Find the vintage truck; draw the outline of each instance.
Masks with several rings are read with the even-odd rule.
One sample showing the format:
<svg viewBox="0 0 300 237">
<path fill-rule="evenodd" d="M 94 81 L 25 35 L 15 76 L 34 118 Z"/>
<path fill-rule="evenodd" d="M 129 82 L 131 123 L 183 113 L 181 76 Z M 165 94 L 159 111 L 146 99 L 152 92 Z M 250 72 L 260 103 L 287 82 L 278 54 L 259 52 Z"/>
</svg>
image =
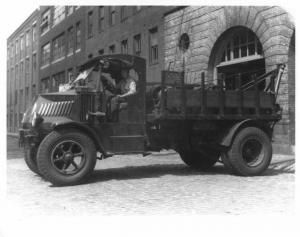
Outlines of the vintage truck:
<svg viewBox="0 0 300 237">
<path fill-rule="evenodd" d="M 266 170 L 272 158 L 272 147 L 271 143 L 274 124 L 281 119 L 281 110 L 276 100 L 284 65 L 280 65 L 274 70 L 258 77 L 254 75 L 251 81 L 245 84 L 241 80 L 241 76 L 236 77 L 238 87 L 234 90 L 226 90 L 221 76 L 215 85 L 208 86 L 205 80 L 205 73 L 201 74 L 200 84 L 186 84 L 184 80 L 184 71 L 178 72 L 167 70 L 163 71 L 160 83 L 147 85 L 146 78 L 146 60 L 140 57 L 129 55 L 116 54 L 99 56 L 90 60 L 79 68 L 81 72 L 75 80 L 64 87 L 63 91 L 38 95 L 31 106 L 24 114 L 20 131 L 20 143 L 24 148 L 26 165 L 34 172 L 40 175 L 53 184 L 58 186 L 78 184 L 93 171 L 97 159 L 102 159 L 110 157 L 115 154 L 127 154 L 131 153 L 147 155 L 153 151 L 159 151 L 163 149 L 172 149 L 178 152 L 183 161 L 189 166 L 196 169 L 207 169 L 211 167 L 218 161 L 222 162 L 231 173 L 244 176 L 260 175 Z M 113 79 L 119 76 L 120 70 L 125 67 L 130 69 L 130 75 L 135 78 L 137 89 L 135 94 L 123 101 L 123 108 L 118 108 L 116 116 L 112 116 L 110 99 L 114 96 L 105 92 L 109 89 L 107 78 Z M 263 80 L 265 89 L 257 87 Z"/>
</svg>

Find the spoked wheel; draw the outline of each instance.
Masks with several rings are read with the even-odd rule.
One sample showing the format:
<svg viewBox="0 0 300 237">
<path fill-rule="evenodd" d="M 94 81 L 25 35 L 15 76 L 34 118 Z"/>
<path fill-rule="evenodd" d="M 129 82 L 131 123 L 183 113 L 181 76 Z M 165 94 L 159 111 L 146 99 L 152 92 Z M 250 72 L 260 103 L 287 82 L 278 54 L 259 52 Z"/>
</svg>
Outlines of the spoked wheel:
<svg viewBox="0 0 300 237">
<path fill-rule="evenodd" d="M 272 148 L 270 140 L 266 133 L 260 129 L 253 127 L 248 127 L 240 131 L 235 138 L 232 145 L 226 154 L 224 154 L 225 158 L 229 164 L 229 165 L 233 172 L 239 175 L 247 176 L 258 175 L 265 171 L 269 165 L 271 161 L 272 155 Z"/>
<path fill-rule="evenodd" d="M 75 141 L 71 140 L 67 140 L 60 143 L 58 143 L 53 149 L 51 155 L 51 163 L 56 170 L 61 173 L 67 175 L 75 174 L 79 172 L 84 166 L 84 164 L 86 161 L 86 155 L 82 146 L 82 145 Z"/>
<path fill-rule="evenodd" d="M 55 185 L 59 186 L 76 184 L 83 180 L 87 175 L 91 173 L 95 166 L 96 162 L 96 151 L 94 143 L 88 136 L 77 130 L 61 130 L 59 131 L 54 131 L 45 137 L 39 147 L 37 155 L 37 164 L 39 170 L 44 177 L 46 179 Z"/>
<path fill-rule="evenodd" d="M 191 167 L 191 168 L 205 170 L 211 168 L 217 162 L 219 157 L 219 153 L 208 150 L 203 151 L 203 152 L 198 151 L 194 151 L 184 150 L 179 152 L 180 156 L 184 163 Z"/>
</svg>

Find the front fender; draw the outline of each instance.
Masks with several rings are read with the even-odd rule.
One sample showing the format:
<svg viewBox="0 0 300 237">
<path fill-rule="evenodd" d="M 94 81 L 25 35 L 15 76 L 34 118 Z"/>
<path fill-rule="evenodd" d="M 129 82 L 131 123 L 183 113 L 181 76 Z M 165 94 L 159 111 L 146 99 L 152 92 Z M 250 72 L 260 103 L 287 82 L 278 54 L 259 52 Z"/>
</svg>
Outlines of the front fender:
<svg viewBox="0 0 300 237">
<path fill-rule="evenodd" d="M 246 126 L 251 126 L 256 127 L 261 129 L 269 135 L 267 136 L 271 136 L 272 133 L 270 128 L 261 123 L 256 120 L 252 119 L 246 119 L 235 124 L 228 129 L 223 136 L 221 140 L 220 145 L 228 147 L 231 145 L 234 138 L 238 131 L 242 128 Z"/>
<path fill-rule="evenodd" d="M 79 130 L 91 137 L 94 142 L 96 147 L 101 153 L 105 153 L 106 152 L 99 137 L 95 131 L 92 128 L 85 124 L 71 120 L 65 120 L 63 121 L 59 121 L 55 122 L 52 124 L 52 128 L 53 130 L 57 130 L 66 128 L 70 128 Z"/>
</svg>

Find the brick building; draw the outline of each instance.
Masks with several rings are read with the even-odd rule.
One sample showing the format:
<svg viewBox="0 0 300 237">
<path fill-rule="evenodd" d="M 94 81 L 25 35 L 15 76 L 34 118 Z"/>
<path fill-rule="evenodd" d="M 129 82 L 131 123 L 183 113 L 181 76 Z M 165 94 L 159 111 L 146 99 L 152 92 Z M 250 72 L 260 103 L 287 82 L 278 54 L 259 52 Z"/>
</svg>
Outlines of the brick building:
<svg viewBox="0 0 300 237">
<path fill-rule="evenodd" d="M 228 88 L 234 88 L 233 78 L 237 73 L 242 73 L 242 80 L 247 80 L 251 74 L 255 73 L 258 75 L 276 68 L 277 63 L 283 63 L 287 65 L 283 76 L 279 94 L 279 102 L 283 109 L 283 118 L 275 128 L 275 141 L 287 144 L 294 144 L 295 120 L 295 27 L 290 15 L 280 7 L 246 6 L 210 6 L 198 7 L 194 6 L 184 8 L 166 15 L 164 22 L 165 68 L 170 67 L 175 70 L 181 70 L 185 67 L 186 83 L 197 83 L 200 79 L 200 72 L 205 71 L 207 82 L 216 82 L 220 72 L 225 76 L 225 83 Z M 182 39 L 181 47 L 178 47 L 179 39 Z"/>
<path fill-rule="evenodd" d="M 38 80 L 38 72 L 39 64 L 38 60 L 39 50 L 39 39 L 38 26 L 39 28 L 38 10 L 35 10 L 10 36 L 7 40 L 7 132 L 13 133 L 16 132 L 21 121 L 23 114 L 30 103 L 32 99 L 36 95 L 39 81 Z"/>
<path fill-rule="evenodd" d="M 159 81 L 163 67 L 164 55 L 163 35 L 164 29 L 163 19 L 164 14 L 177 7 L 171 6 L 94 6 L 92 7 L 86 7 L 87 24 L 86 39 L 86 58 L 90 57 L 94 57 L 100 54 L 125 53 L 141 56 L 147 60 L 147 82 Z"/>
<path fill-rule="evenodd" d="M 85 7 L 73 6 L 45 6 L 40 7 L 39 16 L 41 20 L 40 27 L 40 53 L 39 57 L 40 65 L 39 71 L 40 85 L 40 92 L 47 92 L 58 91 L 59 85 L 67 82 L 75 76 L 77 72 L 77 67 L 83 63 L 86 60 L 85 55 L 85 32 L 86 24 Z"/>
</svg>

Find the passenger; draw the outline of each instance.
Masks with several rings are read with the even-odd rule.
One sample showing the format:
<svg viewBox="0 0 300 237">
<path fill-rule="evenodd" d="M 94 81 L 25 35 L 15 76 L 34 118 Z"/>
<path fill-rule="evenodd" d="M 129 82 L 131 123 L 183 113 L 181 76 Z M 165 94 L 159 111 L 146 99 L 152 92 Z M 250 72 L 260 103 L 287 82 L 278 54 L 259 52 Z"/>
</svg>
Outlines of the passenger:
<svg viewBox="0 0 300 237">
<path fill-rule="evenodd" d="M 135 94 L 136 92 L 136 83 L 134 79 L 129 75 L 129 69 L 127 68 L 123 68 L 120 73 L 120 77 L 116 84 L 116 94 L 111 100 L 111 112 L 114 116 L 112 117 L 116 117 L 116 112 L 117 114 L 120 110 L 128 108 L 127 107 L 127 98 Z"/>
</svg>

